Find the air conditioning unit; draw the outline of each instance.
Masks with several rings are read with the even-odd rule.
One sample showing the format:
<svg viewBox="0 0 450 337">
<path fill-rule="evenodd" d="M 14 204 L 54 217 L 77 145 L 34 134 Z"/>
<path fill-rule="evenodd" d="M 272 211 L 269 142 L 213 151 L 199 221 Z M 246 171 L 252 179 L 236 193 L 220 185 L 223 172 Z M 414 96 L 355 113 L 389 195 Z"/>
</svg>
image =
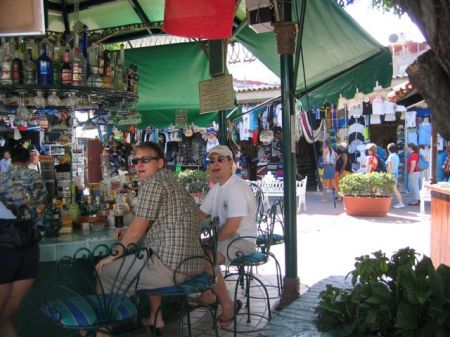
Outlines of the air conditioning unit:
<svg viewBox="0 0 450 337">
<path fill-rule="evenodd" d="M 246 0 L 247 19 L 250 27 L 257 33 L 262 33 L 269 32 L 274 30 L 272 23 L 274 22 L 273 7 L 271 0 Z"/>
</svg>

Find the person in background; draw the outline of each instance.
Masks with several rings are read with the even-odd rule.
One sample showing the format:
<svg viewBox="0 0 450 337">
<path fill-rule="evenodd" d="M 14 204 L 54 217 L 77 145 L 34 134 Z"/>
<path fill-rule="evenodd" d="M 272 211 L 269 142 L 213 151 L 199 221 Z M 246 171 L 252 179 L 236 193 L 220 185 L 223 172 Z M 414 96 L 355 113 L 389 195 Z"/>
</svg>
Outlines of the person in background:
<svg viewBox="0 0 450 337">
<path fill-rule="evenodd" d="M 320 201 L 324 203 L 328 201 L 327 189 L 331 188 L 337 192 L 337 187 L 335 181 L 335 171 L 336 155 L 332 148 L 328 139 L 324 143 L 324 147 L 322 156 L 323 168 L 323 185 L 322 189 L 323 197 Z"/>
<path fill-rule="evenodd" d="M 347 175 L 352 173 L 351 168 L 351 161 L 350 161 L 347 149 L 347 145 L 349 145 L 345 142 L 341 142 L 338 146 L 337 151 L 337 158 L 335 168 L 336 172 L 335 173 L 335 183 L 338 190 L 339 186 L 339 182 L 340 180 L 341 179 Z"/>
<path fill-rule="evenodd" d="M 446 150 L 447 156 L 441 168 L 445 176 L 445 181 L 450 181 L 450 142 L 448 142 L 447 145 Z"/>
<path fill-rule="evenodd" d="M 200 256 L 204 254 L 199 239 L 201 234 L 198 222 L 197 207 L 193 199 L 184 186 L 179 183 L 171 172 L 165 169 L 165 160 L 162 148 L 157 143 L 147 142 L 136 146 L 135 156 L 132 160 L 138 177 L 141 183 L 134 212 L 135 216 L 127 230 L 116 233 L 116 237 L 125 247 L 132 243 L 137 243 L 143 238 L 143 245 L 152 249 L 153 253 L 141 274 L 139 284 L 139 289 L 152 289 L 174 285 L 174 270 L 179 270 L 176 277 L 180 283 L 190 275 L 195 275 L 203 271 L 203 262 L 199 259 L 192 259 L 177 269 L 182 261 L 191 256 Z M 117 268 L 121 262 L 120 255 L 109 256 L 99 261 L 96 268 L 99 273 L 105 287 L 111 286 L 117 274 Z M 161 302 L 161 296 L 149 296 L 150 304 L 150 316 L 141 322 L 147 327 L 161 328 L 165 325 L 161 310 L 157 311 Z"/>
<path fill-rule="evenodd" d="M 253 192 L 247 183 L 233 173 L 234 162 L 231 150 L 227 146 L 219 145 L 210 149 L 208 153 L 209 159 L 209 165 L 208 170 L 216 183 L 203 200 L 198 213 L 201 221 L 210 216 L 219 218 L 219 229 L 217 235 L 218 242 L 217 247 L 217 265 L 230 265 L 229 257 L 236 257 L 240 254 L 246 255 L 256 251 L 256 240 L 250 239 L 237 240 L 229 247 L 230 242 L 239 237 L 247 236 L 256 237 L 257 232 L 256 217 L 256 202 Z M 217 299 L 223 309 L 219 319 L 219 327 L 230 327 L 234 318 L 234 308 L 238 312 L 242 305 L 240 301 L 233 303 L 228 293 L 222 273 L 217 268 L 216 277 L 216 284 L 212 291 L 204 292 L 200 297 L 207 303 L 214 303 Z"/>
<path fill-rule="evenodd" d="M 402 200 L 402 198 L 399 192 L 397 187 L 398 175 L 398 171 L 400 160 L 398 155 L 397 154 L 397 148 L 395 144 L 394 143 L 390 143 L 387 147 L 387 152 L 388 150 L 389 155 L 386 162 L 387 169 L 387 173 L 389 173 L 395 177 L 396 181 L 396 183 L 394 187 L 394 194 L 398 202 L 397 204 L 392 207 L 396 208 L 404 208 L 405 206 Z"/>
<path fill-rule="evenodd" d="M 29 150 L 30 157 L 28 165 L 28 168 L 36 171 L 39 173 L 41 173 L 40 154 L 36 147 L 35 146 L 31 146 Z"/>
<path fill-rule="evenodd" d="M 409 143 L 407 150 L 410 154 L 407 160 L 407 168 L 409 175 L 409 185 L 411 190 L 413 194 L 413 201 L 407 205 L 414 206 L 418 206 L 420 203 L 420 184 L 421 172 L 418 167 L 419 155 L 418 151 L 418 147 L 413 143 Z"/>
<path fill-rule="evenodd" d="M 12 239 L 2 227 L 10 226 L 12 221 L 16 222 L 23 221 L 27 225 L 34 226 L 34 220 L 38 215 L 43 213 L 47 196 L 47 191 L 42 177 L 37 172 L 27 168 L 27 163 L 29 159 L 29 154 L 27 150 L 22 147 L 12 150 L 12 164 L 9 170 L 0 174 L 0 199 L 2 207 L 2 214 L 0 220 L 0 336 L 5 337 L 18 336 L 14 323 L 15 314 L 24 297 L 32 285 L 37 274 L 39 261 L 39 247 L 38 242 L 33 242 L 18 248 Z"/>
<path fill-rule="evenodd" d="M 367 173 L 375 172 L 377 171 L 378 163 L 379 159 L 377 153 L 377 145 L 373 143 L 369 143 L 366 147 L 367 155 L 366 170 Z"/>
<path fill-rule="evenodd" d="M 4 172 L 8 170 L 11 164 L 11 156 L 9 151 L 7 149 L 3 154 L 3 159 L 0 160 L 0 173 Z"/>
</svg>

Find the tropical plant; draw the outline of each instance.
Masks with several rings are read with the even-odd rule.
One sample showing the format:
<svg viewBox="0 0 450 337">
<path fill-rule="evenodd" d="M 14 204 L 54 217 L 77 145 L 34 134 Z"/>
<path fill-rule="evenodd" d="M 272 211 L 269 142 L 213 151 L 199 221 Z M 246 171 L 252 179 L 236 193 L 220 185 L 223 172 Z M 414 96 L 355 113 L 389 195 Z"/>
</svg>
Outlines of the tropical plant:
<svg viewBox="0 0 450 337">
<path fill-rule="evenodd" d="M 316 310 L 318 317 L 318 330 L 323 331 L 334 331 L 338 337 L 350 336 L 355 337 L 392 337 L 439 337 L 450 336 L 450 267 L 442 264 L 435 270 L 430 258 L 423 256 L 421 260 L 417 259 L 417 254 L 414 249 L 408 247 L 398 250 L 389 260 L 382 251 L 374 252 L 372 256 L 366 255 L 356 258 L 355 269 L 351 273 L 353 289 L 342 289 L 329 285 L 320 295 L 320 302 Z"/>
<path fill-rule="evenodd" d="M 208 190 L 209 180 L 207 172 L 203 171 L 195 170 L 185 170 L 176 174 L 177 180 L 191 193 L 204 193 Z"/>
<path fill-rule="evenodd" d="M 371 172 L 373 173 L 354 174 L 348 175 L 342 178 L 339 184 L 339 193 L 344 196 L 376 197 L 385 197 L 390 195 L 394 188 L 396 182 L 394 177 L 391 174 L 379 172 Z"/>
</svg>

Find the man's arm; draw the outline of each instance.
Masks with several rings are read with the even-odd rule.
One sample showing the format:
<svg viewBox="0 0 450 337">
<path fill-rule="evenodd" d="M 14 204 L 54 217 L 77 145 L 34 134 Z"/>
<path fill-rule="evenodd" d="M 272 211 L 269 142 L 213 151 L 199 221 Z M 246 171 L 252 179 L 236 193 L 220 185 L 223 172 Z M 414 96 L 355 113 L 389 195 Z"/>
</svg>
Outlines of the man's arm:
<svg viewBox="0 0 450 337">
<path fill-rule="evenodd" d="M 149 228 L 151 224 L 151 221 L 146 219 L 135 217 L 134 218 L 126 231 L 123 236 L 121 240 L 121 242 L 125 247 L 130 244 L 133 243 L 137 243 L 145 234 Z"/>
<path fill-rule="evenodd" d="M 210 215 L 204 212 L 199 209 L 198 210 L 198 219 L 201 221 L 209 217 Z"/>
<path fill-rule="evenodd" d="M 242 218 L 243 217 L 230 217 L 219 230 L 218 233 L 218 241 L 221 241 L 226 240 L 232 237 L 237 231 L 240 225 Z"/>
</svg>

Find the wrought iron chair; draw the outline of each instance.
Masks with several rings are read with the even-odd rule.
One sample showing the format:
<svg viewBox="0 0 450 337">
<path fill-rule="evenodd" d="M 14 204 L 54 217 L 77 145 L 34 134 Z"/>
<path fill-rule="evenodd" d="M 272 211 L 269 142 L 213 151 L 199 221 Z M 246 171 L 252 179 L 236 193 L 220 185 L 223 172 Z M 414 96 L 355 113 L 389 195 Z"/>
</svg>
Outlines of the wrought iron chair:
<svg viewBox="0 0 450 337">
<path fill-rule="evenodd" d="M 259 223 L 263 219 L 265 211 L 265 198 L 264 193 L 260 186 L 256 184 L 253 182 L 249 182 L 249 186 L 250 186 L 254 194 L 256 202 L 257 207 L 256 212 L 256 222 Z"/>
<path fill-rule="evenodd" d="M 281 198 L 274 201 L 263 221 L 258 222 L 257 230 L 258 234 L 256 242 L 258 249 L 269 256 L 274 260 L 276 268 L 276 273 L 278 294 L 280 297 L 283 284 L 282 273 L 280 263 L 274 254 L 268 249 L 270 246 L 282 244 L 284 243 L 284 234 L 282 234 L 274 233 L 275 226 L 280 225 L 283 233 L 284 233 L 283 199 Z"/>
<path fill-rule="evenodd" d="M 230 266 L 237 268 L 237 271 L 229 271 L 225 276 L 225 280 L 236 277 L 235 283 L 234 296 L 234 300 L 236 303 L 239 288 L 243 289 L 243 294 L 246 301 L 246 313 L 234 313 L 233 326 L 233 330 L 225 329 L 233 332 L 235 337 L 239 333 L 248 333 L 258 331 L 262 328 L 254 327 L 248 327 L 248 329 L 237 329 L 237 315 L 247 315 L 247 323 L 250 323 L 253 316 L 260 320 L 271 320 L 270 298 L 267 289 L 267 287 L 261 279 L 254 274 L 253 269 L 266 263 L 270 255 L 270 249 L 273 231 L 268 227 L 273 227 L 275 218 L 272 213 L 273 207 L 261 218 L 260 223 L 267 224 L 268 229 L 265 244 L 257 249 L 255 252 L 247 255 L 241 252 L 236 252 L 236 256 L 230 256 L 231 248 L 238 240 L 248 239 L 246 240 L 258 240 L 258 237 L 246 236 L 241 236 L 231 241 L 227 249 L 227 258 L 231 261 Z M 251 312 L 251 298 L 257 298 L 265 300 L 267 308 L 267 317 L 263 313 Z M 263 293 L 263 297 L 255 297 L 250 294 L 250 289 L 261 286 Z"/>
<path fill-rule="evenodd" d="M 132 322 L 137 315 L 137 304 L 134 297 L 130 298 L 130 294 L 136 291 L 141 271 L 144 269 L 151 254 L 151 250 L 132 244 L 125 248 L 121 243 L 116 243 L 109 247 L 103 244 L 95 247 L 92 251 L 86 248 L 79 249 L 71 256 L 67 256 L 58 261 L 57 268 L 60 283 L 50 286 L 45 296 L 46 300 L 40 309 L 43 314 L 62 327 L 73 331 L 72 336 L 82 331 L 86 332 L 88 336 L 95 336 L 98 331 L 113 337 L 114 329 L 125 324 Z M 118 272 L 111 284 L 106 287 L 95 268 L 96 263 L 102 258 L 111 255 L 123 254 L 119 259 Z"/>
<path fill-rule="evenodd" d="M 217 229 L 219 221 L 218 217 L 214 217 L 201 231 L 201 245 L 205 255 L 188 257 L 179 264 L 174 272 L 173 280 L 175 285 L 173 286 L 151 289 L 143 289 L 139 290 L 139 295 L 155 295 L 162 296 L 163 300 L 157 313 L 165 307 L 173 303 L 177 303 L 178 309 L 174 316 L 180 320 L 180 328 L 179 333 L 183 336 L 183 317 L 186 316 L 189 336 L 192 336 L 190 311 L 192 311 L 188 304 L 190 302 L 198 303 L 199 307 L 204 307 L 209 311 L 212 321 L 212 328 L 216 337 L 219 337 L 216 320 L 216 316 L 217 306 L 211 305 L 200 299 L 197 295 L 207 290 L 211 290 L 215 284 L 216 249 L 217 247 Z M 196 259 L 200 260 L 211 267 L 212 272 L 211 274 L 205 271 L 182 282 L 179 282 L 176 277 L 181 267 L 188 262 Z M 153 328 L 152 335 L 159 335 L 157 328 Z M 156 326 L 156 314 L 153 327 Z"/>
</svg>

